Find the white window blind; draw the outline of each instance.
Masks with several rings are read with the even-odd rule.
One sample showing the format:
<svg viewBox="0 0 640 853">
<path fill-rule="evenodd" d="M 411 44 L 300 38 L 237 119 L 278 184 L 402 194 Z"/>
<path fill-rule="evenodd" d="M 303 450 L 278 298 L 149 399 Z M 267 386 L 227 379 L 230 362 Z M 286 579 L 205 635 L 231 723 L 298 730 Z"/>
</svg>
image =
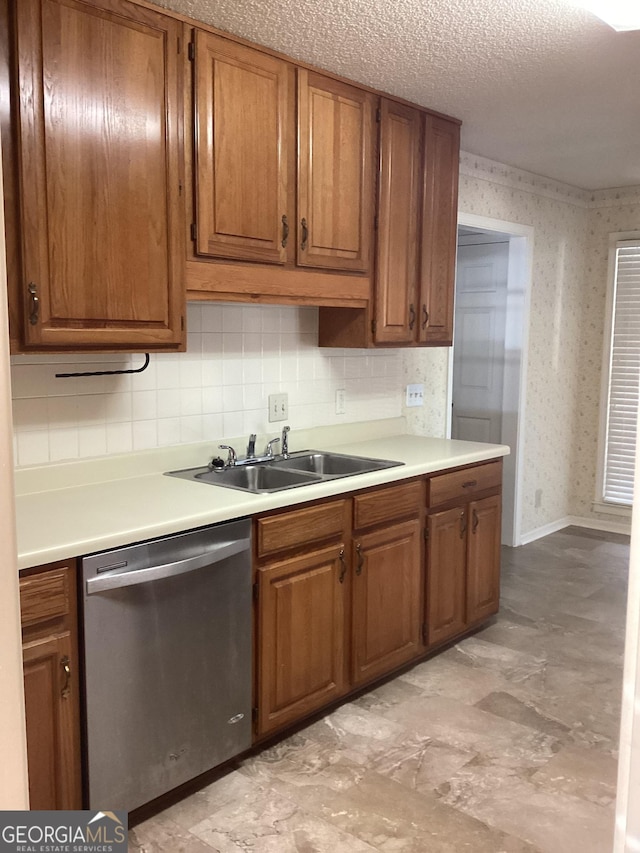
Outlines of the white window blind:
<svg viewBox="0 0 640 853">
<path fill-rule="evenodd" d="M 633 490 L 640 375 L 640 242 L 619 242 L 616 249 L 613 310 L 608 395 L 603 493 L 603 501 L 631 506 L 633 498 Z"/>
</svg>

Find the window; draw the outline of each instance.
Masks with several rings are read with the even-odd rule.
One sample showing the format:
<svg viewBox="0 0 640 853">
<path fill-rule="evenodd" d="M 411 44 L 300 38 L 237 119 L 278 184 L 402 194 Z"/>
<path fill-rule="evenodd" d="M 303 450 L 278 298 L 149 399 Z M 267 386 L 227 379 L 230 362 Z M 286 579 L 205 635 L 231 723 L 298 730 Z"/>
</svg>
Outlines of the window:
<svg viewBox="0 0 640 853">
<path fill-rule="evenodd" d="M 606 329 L 603 386 L 603 419 L 601 431 L 602 462 L 597 499 L 607 504 L 632 506 L 633 493 L 640 373 L 640 234 L 628 235 L 613 234 L 610 243 L 610 307 Z"/>
</svg>

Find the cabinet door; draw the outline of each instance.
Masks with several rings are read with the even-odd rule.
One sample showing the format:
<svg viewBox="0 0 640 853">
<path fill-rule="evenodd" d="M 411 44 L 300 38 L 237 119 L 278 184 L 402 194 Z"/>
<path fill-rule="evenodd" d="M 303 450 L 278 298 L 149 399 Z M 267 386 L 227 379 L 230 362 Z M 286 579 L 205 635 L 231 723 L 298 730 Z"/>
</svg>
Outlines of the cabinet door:
<svg viewBox="0 0 640 853">
<path fill-rule="evenodd" d="M 20 598 L 23 644 L 24 682 L 30 802 L 32 810 L 81 809 L 81 775 L 79 697 L 79 679 L 76 604 L 76 569 L 72 561 L 39 568 L 38 572 L 31 572 L 20 578 Z"/>
<path fill-rule="evenodd" d="M 16 5 L 18 53 L 21 194 L 26 345 L 42 347 L 177 347 L 183 339 L 184 287 L 184 208 L 180 193 L 181 58 L 178 54 L 181 29 L 177 21 L 122 0 L 96 0 L 90 4 L 73 0 L 21 0 Z"/>
<path fill-rule="evenodd" d="M 358 536 L 354 543 L 353 563 L 354 569 L 352 638 L 353 646 L 352 678 L 354 685 L 359 685 L 387 672 L 416 656 L 420 650 L 420 633 L 422 602 L 422 570 L 420 524 L 418 518 Z"/>
<path fill-rule="evenodd" d="M 78 669 L 69 632 L 25 643 L 23 647 L 24 678 L 30 808 L 37 810 L 81 808 L 80 775 L 79 724 L 76 714 Z"/>
<path fill-rule="evenodd" d="M 463 631 L 466 625 L 465 599 L 466 587 L 465 581 L 467 552 L 467 506 L 455 508 L 430 515 L 428 519 L 427 586 L 427 631 L 428 645 L 437 644 Z"/>
<path fill-rule="evenodd" d="M 418 232 L 419 203 L 421 188 L 421 152 L 422 116 L 417 110 L 382 99 L 380 131 L 380 173 L 375 296 L 375 326 L 374 339 L 376 343 L 412 343 L 416 335 L 417 314 Z"/>
<path fill-rule="evenodd" d="M 369 271 L 373 225 L 374 146 L 373 135 L 374 97 L 369 93 L 303 69 L 298 69 L 298 126 L 299 148 L 298 177 L 298 238 L 297 263 L 304 266 L 365 272 Z"/>
<path fill-rule="evenodd" d="M 196 254 L 280 264 L 286 260 L 289 228 L 293 211 L 289 209 L 287 168 L 290 156 L 289 111 L 289 67 L 286 62 L 206 32 L 196 31 L 194 106 L 195 110 Z"/>
<path fill-rule="evenodd" d="M 459 124 L 444 119 L 426 115 L 425 120 L 425 145 L 422 226 L 421 273 L 419 315 L 419 342 L 451 346 L 453 335 L 453 319 L 457 228 L 457 207 L 459 160 Z"/>
<path fill-rule="evenodd" d="M 497 612 L 499 608 L 501 541 L 501 497 L 498 495 L 472 502 L 469 507 L 468 555 L 467 562 L 467 620 L 470 624 L 485 618 Z"/>
<path fill-rule="evenodd" d="M 346 689 L 344 658 L 345 634 L 345 590 L 348 584 L 344 546 L 340 544 L 258 569 L 258 735 L 263 734 L 300 718 L 339 697 Z"/>
</svg>

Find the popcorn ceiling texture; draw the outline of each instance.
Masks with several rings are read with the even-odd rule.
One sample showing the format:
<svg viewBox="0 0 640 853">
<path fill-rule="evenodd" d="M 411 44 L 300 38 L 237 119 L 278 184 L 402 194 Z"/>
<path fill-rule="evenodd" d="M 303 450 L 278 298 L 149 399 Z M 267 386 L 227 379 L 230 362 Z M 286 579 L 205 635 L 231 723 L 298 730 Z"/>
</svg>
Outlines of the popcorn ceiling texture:
<svg viewBox="0 0 640 853">
<path fill-rule="evenodd" d="M 594 189 L 640 184 L 637 141 L 640 136 L 640 112 L 637 108 L 637 81 L 640 77 L 640 32 L 617 34 L 594 16 L 563 0 L 312 0 L 160 0 L 158 4 L 291 56 L 463 120 L 462 147 L 468 151 L 579 187 Z"/>
</svg>

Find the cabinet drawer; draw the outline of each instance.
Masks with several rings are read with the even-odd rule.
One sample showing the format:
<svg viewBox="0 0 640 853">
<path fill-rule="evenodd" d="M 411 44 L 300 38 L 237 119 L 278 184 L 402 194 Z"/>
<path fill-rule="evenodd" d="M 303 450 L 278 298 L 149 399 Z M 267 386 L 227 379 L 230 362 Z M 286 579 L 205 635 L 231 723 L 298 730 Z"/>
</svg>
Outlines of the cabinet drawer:
<svg viewBox="0 0 640 853">
<path fill-rule="evenodd" d="M 427 490 L 427 506 L 434 507 L 452 501 L 464 501 L 471 498 L 476 494 L 490 489 L 499 488 L 502 482 L 502 460 L 497 460 L 492 462 L 439 475 L 428 479 Z"/>
<path fill-rule="evenodd" d="M 349 525 L 349 503 L 346 499 L 331 502 L 280 513 L 257 519 L 257 553 L 259 558 L 300 546 L 311 545 L 343 534 Z"/>
<path fill-rule="evenodd" d="M 354 498 L 354 528 L 359 529 L 392 519 L 418 515 L 423 502 L 423 481 L 415 480 L 397 485 L 380 489 L 358 496 Z"/>
<path fill-rule="evenodd" d="M 27 627 L 41 621 L 65 616 L 70 613 L 70 594 L 69 571 L 67 567 L 43 572 L 39 574 L 20 578 L 20 599 L 22 628 Z"/>
</svg>

